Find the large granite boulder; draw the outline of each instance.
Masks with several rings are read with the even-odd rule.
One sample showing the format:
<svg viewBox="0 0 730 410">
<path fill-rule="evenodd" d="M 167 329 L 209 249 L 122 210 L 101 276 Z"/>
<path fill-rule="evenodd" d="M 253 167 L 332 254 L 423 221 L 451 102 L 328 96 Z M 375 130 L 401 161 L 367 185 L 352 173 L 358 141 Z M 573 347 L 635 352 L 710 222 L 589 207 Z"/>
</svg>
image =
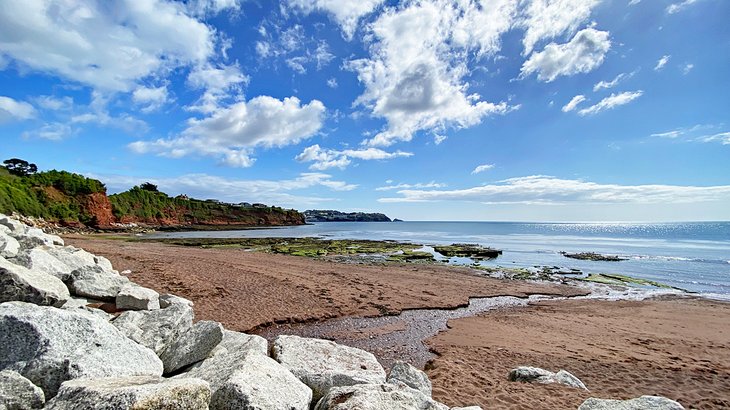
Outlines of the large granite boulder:
<svg viewBox="0 0 730 410">
<path fill-rule="evenodd" d="M 43 389 L 47 399 L 54 396 L 63 381 L 82 378 L 112 377 L 142 375 L 161 376 L 164 367 L 154 352 L 128 339 L 108 322 L 93 315 L 19 302 L 0 303 L 0 370 L 7 369 L 16 371 Z"/>
<path fill-rule="evenodd" d="M 70 271 L 89 266 L 99 266 L 103 271 L 115 273 L 112 265 L 110 261 L 104 257 L 92 254 L 82 249 L 71 246 L 66 246 L 47 249 L 47 252 L 65 264 L 70 267 Z"/>
<path fill-rule="evenodd" d="M 182 304 L 176 304 L 164 309 L 145 311 L 127 311 L 118 316 L 112 323 L 124 335 L 138 343 L 152 350 L 159 356 L 180 336 L 191 329 L 194 315 L 192 308 Z"/>
<path fill-rule="evenodd" d="M 24 234 L 27 228 L 24 224 L 6 215 L 0 214 L 0 224 L 8 229 L 8 234 L 14 237 Z"/>
<path fill-rule="evenodd" d="M 58 236 L 44 233 L 41 229 L 31 227 L 27 227 L 22 233 L 15 235 L 15 237 L 21 245 L 22 247 L 27 249 L 39 246 L 63 246 L 64 244 L 63 240 Z"/>
<path fill-rule="evenodd" d="M 208 385 L 205 381 L 194 378 L 174 380 L 148 376 L 136 376 L 134 377 L 90 379 L 75 380 L 64 382 L 61 386 L 56 397 L 48 403 L 46 410 L 170 410 L 174 409 L 187 410 L 207 410 L 210 399 L 210 390 Z"/>
<path fill-rule="evenodd" d="M 427 375 L 422 371 L 405 362 L 400 361 L 396 361 L 392 367 L 387 380 L 390 383 L 401 382 L 408 386 L 421 392 L 429 397 L 432 395 L 432 385 Z"/>
<path fill-rule="evenodd" d="M 153 310 L 160 309 L 159 295 L 156 291 L 133 284 L 128 284 L 120 290 L 116 297 L 116 308 L 122 310 Z"/>
<path fill-rule="evenodd" d="M 0 258 L 0 303 L 10 301 L 17 301 L 28 302 L 40 305 L 62 306 L 70 297 L 69 291 L 62 281 L 55 277 L 11 263 L 4 258 Z"/>
<path fill-rule="evenodd" d="M 20 244 L 16 239 L 4 232 L 0 232 L 0 257 L 11 258 L 16 256 L 20 250 Z"/>
<path fill-rule="evenodd" d="M 169 294 L 164 294 L 159 296 L 159 300 L 160 308 L 166 308 L 173 304 L 183 304 L 187 305 L 192 308 L 193 306 L 193 302 L 189 300 L 175 295 Z"/>
<path fill-rule="evenodd" d="M 349 386 L 333 387 L 327 393 L 317 404 L 314 410 L 435 410 L 449 410 L 449 407 L 433 400 L 419 391 L 400 383 L 398 384 L 361 384 Z"/>
<path fill-rule="evenodd" d="M 48 246 L 40 246 L 31 249 L 27 249 L 19 253 L 13 260 L 13 262 L 24 267 L 53 276 L 63 281 L 67 281 L 73 269 L 68 265 L 57 258 L 48 251 L 55 250 Z"/>
<path fill-rule="evenodd" d="M 684 410 L 683 406 L 677 402 L 661 396 L 641 396 L 641 397 L 628 400 L 617 400 L 590 398 L 585 401 L 580 405 L 578 410 Z"/>
<path fill-rule="evenodd" d="M 313 399 L 316 401 L 323 396 L 333 387 L 360 384 L 380 384 L 386 382 L 386 373 L 375 357 L 370 353 L 363 350 L 341 345 L 325 340 L 282 335 L 275 340 L 272 350 L 272 357 L 283 365 L 308 386 L 313 389 Z"/>
<path fill-rule="evenodd" d="M 223 337 L 223 328 L 220 323 L 211 321 L 199 321 L 193 325 L 191 329 L 178 337 L 161 353 L 160 358 L 163 362 L 165 374 L 173 372 L 191 364 L 204 360 L 221 341 Z"/>
<path fill-rule="evenodd" d="M 115 302 L 117 296 L 122 289 L 130 283 L 128 278 L 112 271 L 106 270 L 98 264 L 91 266 L 84 266 L 73 271 L 65 282 L 72 294 L 79 296 L 96 299 L 108 302 Z"/>
<path fill-rule="evenodd" d="M 256 354 L 248 354 L 236 363 L 237 370 L 231 374 L 213 393 L 210 406 L 211 410 L 245 410 L 268 409 L 309 410 L 313 391 L 279 363 L 267 356 Z"/>
<path fill-rule="evenodd" d="M 551 384 L 554 383 L 563 384 L 572 387 L 588 390 L 582 381 L 570 373 L 564 370 L 555 373 L 536 367 L 521 366 L 510 371 L 508 378 L 511 381 L 515 381 L 531 383 Z"/>
<path fill-rule="evenodd" d="M 35 409 L 42 408 L 45 402 L 45 397 L 43 391 L 29 380 L 13 370 L 2 370 L 0 373 L 0 409 L 15 410 Z"/>
</svg>

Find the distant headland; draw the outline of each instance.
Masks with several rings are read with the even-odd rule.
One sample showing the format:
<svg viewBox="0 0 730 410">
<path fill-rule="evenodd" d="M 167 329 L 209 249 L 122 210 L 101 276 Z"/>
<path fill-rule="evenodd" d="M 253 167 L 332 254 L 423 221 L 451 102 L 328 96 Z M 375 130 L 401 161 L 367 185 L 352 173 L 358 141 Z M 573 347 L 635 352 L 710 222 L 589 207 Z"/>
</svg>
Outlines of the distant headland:
<svg viewBox="0 0 730 410">
<path fill-rule="evenodd" d="M 380 213 L 369 213 L 357 212 L 345 213 L 333 210 L 308 210 L 303 213 L 307 222 L 391 222 L 390 218 L 384 214 Z"/>
</svg>

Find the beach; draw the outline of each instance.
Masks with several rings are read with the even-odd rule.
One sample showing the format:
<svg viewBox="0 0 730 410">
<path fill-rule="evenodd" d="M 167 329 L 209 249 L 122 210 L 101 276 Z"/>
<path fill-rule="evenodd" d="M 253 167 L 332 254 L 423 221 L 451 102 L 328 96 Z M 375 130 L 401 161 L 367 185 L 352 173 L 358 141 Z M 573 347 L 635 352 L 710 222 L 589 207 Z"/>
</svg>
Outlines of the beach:
<svg viewBox="0 0 730 410">
<path fill-rule="evenodd" d="M 636 301 L 606 301 L 583 299 L 539 301 L 526 306 L 498 309 L 448 321 L 449 328 L 424 341 L 437 356 L 424 367 L 434 383 L 434 398 L 451 406 L 478 404 L 485 408 L 576 408 L 586 397 L 627 398 L 656 393 L 679 401 L 687 408 L 727 408 L 730 403 L 726 397 L 730 387 L 730 304 L 689 297 Z M 236 331 L 257 332 L 276 326 L 306 326 L 335 318 L 392 315 L 414 309 L 452 309 L 465 306 L 473 297 L 546 295 L 572 297 L 586 294 L 586 290 L 564 285 L 488 278 L 468 268 L 420 264 L 357 265 L 231 249 L 209 249 L 96 238 L 92 236 L 68 236 L 67 243 L 109 258 L 119 271 L 130 270 L 129 279 L 162 293 L 171 292 L 194 301 L 197 320 L 215 320 Z M 553 371 L 564 369 L 578 376 L 590 388 L 587 392 L 559 385 L 541 385 L 507 382 L 508 370 L 519 365 L 537 366 Z M 399 330 L 397 323 L 366 329 L 341 329 L 338 341 L 354 340 Z"/>
</svg>

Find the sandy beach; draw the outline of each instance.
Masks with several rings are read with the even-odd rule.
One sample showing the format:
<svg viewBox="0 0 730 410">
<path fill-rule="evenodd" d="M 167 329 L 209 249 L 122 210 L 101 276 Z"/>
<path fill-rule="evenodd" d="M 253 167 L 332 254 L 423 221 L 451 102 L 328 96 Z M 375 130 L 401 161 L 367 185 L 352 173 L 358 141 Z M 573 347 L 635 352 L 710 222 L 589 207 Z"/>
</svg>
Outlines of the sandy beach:
<svg viewBox="0 0 730 410">
<path fill-rule="evenodd" d="M 655 393 L 677 400 L 687 408 L 730 408 L 730 304 L 692 298 L 674 298 L 642 301 L 559 300 L 533 303 L 526 307 L 504 308 L 448 321 L 449 329 L 425 341 L 437 358 L 425 366 L 434 384 L 434 398 L 451 406 L 478 404 L 486 409 L 575 408 L 587 397 L 628 398 Z M 475 275 L 471 269 L 429 265 L 359 265 L 320 261 L 302 257 L 266 254 L 232 249 L 207 249 L 94 238 L 86 236 L 70 236 L 67 243 L 109 258 L 119 271 L 131 270 L 130 279 L 163 293 L 171 292 L 195 301 L 196 318 L 220 321 L 228 328 L 241 331 L 261 331 L 278 324 L 320 322 L 333 318 L 393 315 L 405 310 L 428 308 L 454 308 L 466 305 L 471 297 L 546 295 L 577 296 L 586 292 L 570 286 L 501 280 Z M 576 375 L 588 386 L 590 392 L 554 385 L 533 385 L 508 382 L 505 377 L 511 368 L 522 365 L 538 366 L 553 371 L 564 369 Z M 338 341 L 363 339 L 363 330 L 339 329 Z M 403 326 L 396 321 L 372 330 L 373 334 L 401 331 Z"/>
</svg>

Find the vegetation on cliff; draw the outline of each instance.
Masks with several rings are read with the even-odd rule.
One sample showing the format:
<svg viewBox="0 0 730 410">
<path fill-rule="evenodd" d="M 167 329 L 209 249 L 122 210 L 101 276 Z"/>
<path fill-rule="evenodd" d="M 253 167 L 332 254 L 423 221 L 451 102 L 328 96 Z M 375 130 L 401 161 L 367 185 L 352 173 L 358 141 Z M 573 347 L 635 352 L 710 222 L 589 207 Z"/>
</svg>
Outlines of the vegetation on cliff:
<svg viewBox="0 0 730 410">
<path fill-rule="evenodd" d="M 308 210 L 304 212 L 307 222 L 355 222 L 353 221 L 362 222 L 390 222 L 392 219 L 381 213 L 367 213 L 359 212 L 345 213 L 333 210 Z"/>
</svg>

